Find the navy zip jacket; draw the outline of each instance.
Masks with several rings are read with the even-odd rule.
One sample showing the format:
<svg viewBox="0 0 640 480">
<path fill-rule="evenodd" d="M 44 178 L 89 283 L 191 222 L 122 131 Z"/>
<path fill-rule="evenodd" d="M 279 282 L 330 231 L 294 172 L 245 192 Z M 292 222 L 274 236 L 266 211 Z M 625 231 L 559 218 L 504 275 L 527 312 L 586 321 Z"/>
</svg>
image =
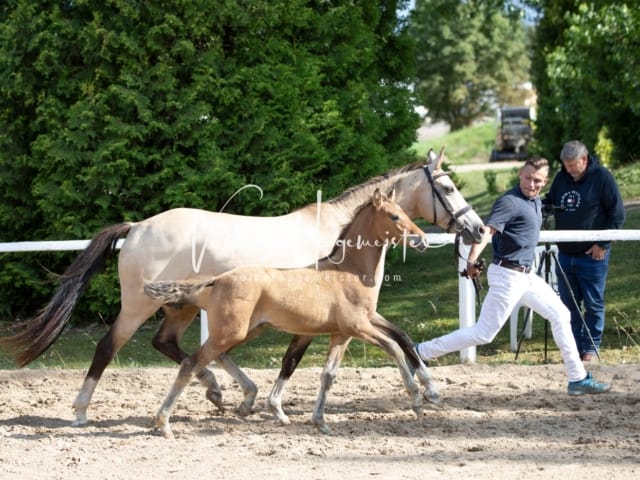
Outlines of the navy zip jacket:
<svg viewBox="0 0 640 480">
<path fill-rule="evenodd" d="M 596 157 L 589 155 L 587 169 L 585 175 L 575 182 L 563 166 L 554 179 L 545 200 L 545 204 L 550 204 L 554 206 L 555 225 L 557 230 L 591 230 L 618 229 L 622 227 L 625 217 L 623 201 L 617 185 L 613 176 L 606 168 L 601 165 Z M 582 255 L 594 244 L 593 240 L 585 242 L 558 242 L 558 248 L 561 252 L 571 255 Z M 606 249 L 610 248 L 610 242 L 594 242 Z"/>
</svg>

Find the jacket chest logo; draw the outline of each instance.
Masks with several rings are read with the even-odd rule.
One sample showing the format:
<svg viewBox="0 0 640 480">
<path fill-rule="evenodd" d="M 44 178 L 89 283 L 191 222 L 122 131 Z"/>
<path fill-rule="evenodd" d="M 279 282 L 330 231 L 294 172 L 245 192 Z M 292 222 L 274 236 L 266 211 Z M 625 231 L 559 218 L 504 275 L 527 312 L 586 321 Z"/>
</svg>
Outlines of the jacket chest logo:
<svg viewBox="0 0 640 480">
<path fill-rule="evenodd" d="M 580 193 L 574 190 L 572 190 L 563 194 L 561 198 L 561 206 L 563 207 L 564 211 L 568 211 L 572 212 L 576 211 L 579 207 L 581 202 L 581 197 Z"/>
</svg>

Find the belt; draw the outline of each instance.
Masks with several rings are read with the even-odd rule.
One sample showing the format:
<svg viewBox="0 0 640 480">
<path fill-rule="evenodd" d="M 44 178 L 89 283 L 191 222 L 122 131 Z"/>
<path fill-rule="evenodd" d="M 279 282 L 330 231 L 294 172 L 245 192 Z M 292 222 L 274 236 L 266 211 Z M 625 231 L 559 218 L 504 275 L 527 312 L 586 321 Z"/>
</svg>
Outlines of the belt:
<svg viewBox="0 0 640 480">
<path fill-rule="evenodd" d="M 493 259 L 492 263 L 507 269 L 518 271 L 522 273 L 528 273 L 531 271 L 531 267 L 512 262 L 507 260 L 501 259 Z"/>
</svg>

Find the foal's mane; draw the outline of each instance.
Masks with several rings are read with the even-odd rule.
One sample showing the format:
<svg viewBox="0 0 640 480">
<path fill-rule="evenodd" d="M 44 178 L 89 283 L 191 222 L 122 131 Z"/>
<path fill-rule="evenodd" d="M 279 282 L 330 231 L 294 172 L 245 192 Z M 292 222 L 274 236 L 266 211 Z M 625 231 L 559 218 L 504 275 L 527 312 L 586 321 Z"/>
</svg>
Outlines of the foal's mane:
<svg viewBox="0 0 640 480">
<path fill-rule="evenodd" d="M 413 171 L 423 168 L 424 163 L 419 161 L 404 166 L 393 169 L 381 175 L 372 178 L 361 184 L 351 187 L 332 199 L 330 199 L 327 203 L 336 207 L 342 207 L 347 211 L 350 205 L 357 207 L 351 213 L 349 221 L 345 222 L 340 233 L 336 239 L 343 239 L 346 233 L 351 226 L 354 220 L 362 210 L 372 203 L 371 196 L 375 188 L 380 188 L 386 195 L 390 195 L 391 187 L 397 178 Z M 330 253 L 320 260 L 323 260 L 331 257 L 338 247 L 338 242 L 336 242 Z"/>
<path fill-rule="evenodd" d="M 336 251 L 340 248 L 340 244 L 339 240 L 344 240 L 348 231 L 351 227 L 360 213 L 366 208 L 372 205 L 374 201 L 370 200 L 371 201 L 366 202 L 361 205 L 354 211 L 350 221 L 344 224 L 340 233 L 337 237 L 332 249 L 326 256 L 321 258 L 320 261 L 325 260 L 331 258 Z"/>
</svg>

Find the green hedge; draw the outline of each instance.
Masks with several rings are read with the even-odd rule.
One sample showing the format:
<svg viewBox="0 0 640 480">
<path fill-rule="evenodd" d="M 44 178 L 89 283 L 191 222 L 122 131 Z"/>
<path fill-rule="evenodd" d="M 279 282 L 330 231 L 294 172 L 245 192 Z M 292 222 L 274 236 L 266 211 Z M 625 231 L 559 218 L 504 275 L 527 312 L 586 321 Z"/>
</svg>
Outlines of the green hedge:
<svg viewBox="0 0 640 480">
<path fill-rule="evenodd" d="M 266 192 L 263 200 L 249 189 L 233 199 L 226 212 L 257 215 L 280 214 L 314 201 L 317 188 L 328 198 L 363 180 L 409 161 L 406 150 L 412 143 L 419 120 L 411 107 L 411 94 L 406 87 L 411 76 L 412 46 L 396 17 L 398 1 L 369 2 L 281 0 L 248 1 L 230 0 L 149 2 L 72 0 L 58 1 L 7 0 L 0 9 L 0 241 L 87 239 L 103 226 L 125 220 L 136 221 L 179 205 L 218 210 L 239 187 L 258 183 Z M 3 318 L 30 315 L 53 293 L 52 272 L 61 273 L 73 257 L 69 254 L 6 254 L 0 261 L 0 305 Z M 117 309 L 118 295 L 113 271 L 88 292 L 79 312 L 82 318 L 101 313 L 107 322 Z"/>
</svg>

